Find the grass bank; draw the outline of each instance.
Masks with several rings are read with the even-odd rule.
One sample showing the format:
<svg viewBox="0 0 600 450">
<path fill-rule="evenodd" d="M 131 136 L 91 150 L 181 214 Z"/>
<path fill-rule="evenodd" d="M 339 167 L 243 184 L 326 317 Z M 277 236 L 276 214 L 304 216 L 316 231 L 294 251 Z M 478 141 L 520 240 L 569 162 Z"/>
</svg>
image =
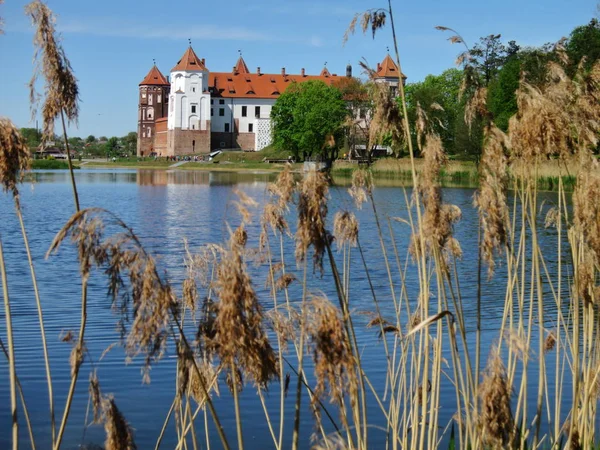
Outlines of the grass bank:
<svg viewBox="0 0 600 450">
<path fill-rule="evenodd" d="M 63 160 L 38 159 L 40 160 L 32 160 L 32 169 L 51 170 L 68 170 L 68 162 Z M 76 162 L 73 161 L 74 168 L 79 168 Z"/>
<path fill-rule="evenodd" d="M 539 164 L 537 175 L 537 181 L 538 189 L 545 190 L 557 190 L 560 177 L 566 190 L 572 190 L 575 184 L 576 167 L 572 164 L 567 164 L 558 160 L 549 160 Z M 471 161 L 449 161 L 440 174 L 442 184 L 450 186 L 457 185 L 477 187 L 478 183 L 478 170 L 476 164 Z M 410 158 L 397 159 L 393 158 L 385 158 L 376 161 L 371 167 L 372 172 L 376 180 L 407 180 L 412 183 Z M 344 161 L 335 161 L 333 168 L 333 175 L 338 178 L 351 176 L 357 165 Z M 518 165 L 512 165 L 508 174 L 513 178 L 520 176 L 523 172 L 524 168 Z M 424 164 L 423 159 L 415 159 L 415 167 L 418 174 L 422 172 Z"/>
</svg>

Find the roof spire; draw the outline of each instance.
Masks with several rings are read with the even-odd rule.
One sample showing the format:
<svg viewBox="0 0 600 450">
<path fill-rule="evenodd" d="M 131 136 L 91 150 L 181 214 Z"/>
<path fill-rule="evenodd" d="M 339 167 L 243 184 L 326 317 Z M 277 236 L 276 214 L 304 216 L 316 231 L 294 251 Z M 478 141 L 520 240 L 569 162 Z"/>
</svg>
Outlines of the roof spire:
<svg viewBox="0 0 600 450">
<path fill-rule="evenodd" d="M 192 45 L 192 41 L 191 38 L 188 38 L 189 47 L 193 46 Z"/>
<path fill-rule="evenodd" d="M 153 65 L 156 66 L 156 61 L 154 57 L 153 60 Z"/>
</svg>

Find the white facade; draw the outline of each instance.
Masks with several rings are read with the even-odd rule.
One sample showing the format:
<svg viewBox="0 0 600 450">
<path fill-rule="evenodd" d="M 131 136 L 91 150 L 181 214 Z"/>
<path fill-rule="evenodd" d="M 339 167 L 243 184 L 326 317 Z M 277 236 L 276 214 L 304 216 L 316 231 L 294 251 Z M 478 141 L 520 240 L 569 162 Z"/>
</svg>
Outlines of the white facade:
<svg viewBox="0 0 600 450">
<path fill-rule="evenodd" d="M 230 98 L 215 98 L 210 99 L 211 115 L 211 132 L 231 132 L 236 131 L 239 133 L 256 133 L 257 127 L 258 119 L 269 119 L 275 99 Z M 234 123 L 237 123 L 238 129 L 234 130 Z"/>
<path fill-rule="evenodd" d="M 210 119 L 210 95 L 208 92 L 208 71 L 175 71 L 171 73 L 171 86 L 168 119 L 168 129 L 171 130 L 178 128 L 185 130 L 206 130 L 206 121 Z"/>
</svg>

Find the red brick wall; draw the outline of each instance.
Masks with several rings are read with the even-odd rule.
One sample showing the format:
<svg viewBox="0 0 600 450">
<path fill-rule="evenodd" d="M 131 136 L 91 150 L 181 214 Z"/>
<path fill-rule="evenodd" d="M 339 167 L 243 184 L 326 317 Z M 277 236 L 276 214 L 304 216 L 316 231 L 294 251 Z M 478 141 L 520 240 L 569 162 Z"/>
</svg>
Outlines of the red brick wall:
<svg viewBox="0 0 600 450">
<path fill-rule="evenodd" d="M 211 146 L 211 132 L 204 130 L 186 130 L 176 129 L 167 131 L 167 146 L 166 155 L 172 156 L 177 155 L 182 155 L 205 154 L 210 152 Z"/>
<path fill-rule="evenodd" d="M 156 120 L 156 130 L 154 140 L 154 152 L 161 155 L 167 155 L 167 120 Z"/>
<path fill-rule="evenodd" d="M 238 147 L 245 151 L 255 150 L 255 133 L 239 133 L 236 137 L 236 142 Z"/>
</svg>

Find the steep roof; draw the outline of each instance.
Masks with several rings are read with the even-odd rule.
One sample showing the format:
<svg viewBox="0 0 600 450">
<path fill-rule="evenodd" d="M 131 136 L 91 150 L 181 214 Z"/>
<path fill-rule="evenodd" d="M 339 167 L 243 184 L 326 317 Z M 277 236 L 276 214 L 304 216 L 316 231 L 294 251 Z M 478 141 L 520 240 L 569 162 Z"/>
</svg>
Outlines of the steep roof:
<svg viewBox="0 0 600 450">
<path fill-rule="evenodd" d="M 150 70 L 144 79 L 139 85 L 169 85 L 169 83 L 157 67 L 155 64 Z"/>
<path fill-rule="evenodd" d="M 176 66 L 171 69 L 171 72 L 178 71 L 201 71 L 207 70 L 203 60 L 199 59 L 195 53 L 191 46 L 185 51 L 182 57 L 177 63 Z"/>
<path fill-rule="evenodd" d="M 329 85 L 343 77 L 336 75 L 331 75 L 328 71 L 325 75 L 322 71 L 320 75 L 269 74 L 263 73 L 239 73 L 235 74 L 230 72 L 221 73 L 217 72 L 209 72 L 209 87 L 214 97 L 231 98 L 249 98 L 276 99 L 282 93 L 294 82 L 303 82 L 311 80 L 320 80 Z"/>
<path fill-rule="evenodd" d="M 241 74 L 249 74 L 250 72 L 244 60 L 240 54 L 240 56 L 236 64 L 234 67 L 234 73 Z"/>
<path fill-rule="evenodd" d="M 324 67 L 321 72 L 320 75 L 320 77 L 330 77 L 331 75 L 331 74 L 327 68 L 328 67 Z"/>
<path fill-rule="evenodd" d="M 399 78 L 399 70 L 397 65 L 390 56 L 391 55 L 387 54 L 383 61 L 378 65 L 376 73 L 376 78 Z M 402 74 L 402 78 L 406 78 L 404 74 Z"/>
</svg>

